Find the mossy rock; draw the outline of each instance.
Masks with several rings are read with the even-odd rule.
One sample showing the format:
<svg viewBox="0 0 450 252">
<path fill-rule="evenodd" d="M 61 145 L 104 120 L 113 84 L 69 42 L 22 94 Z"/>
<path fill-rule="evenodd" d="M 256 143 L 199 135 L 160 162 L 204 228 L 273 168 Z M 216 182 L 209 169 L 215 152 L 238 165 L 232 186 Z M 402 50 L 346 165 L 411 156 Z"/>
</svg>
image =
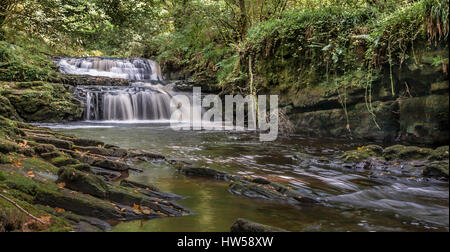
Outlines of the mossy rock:
<svg viewBox="0 0 450 252">
<path fill-rule="evenodd" d="M 20 146 L 15 143 L 11 141 L 0 139 L 0 153 L 8 154 L 6 153 L 16 152 L 20 150 L 21 148 Z"/>
<path fill-rule="evenodd" d="M 58 148 L 66 149 L 70 150 L 73 146 L 73 142 L 59 139 L 55 138 L 50 138 L 31 136 L 33 137 L 28 137 L 27 139 L 38 143 L 45 144 L 49 144 L 53 145 Z"/>
<path fill-rule="evenodd" d="M 71 96 L 71 87 L 60 84 L 51 83 L 39 81 L 34 82 L 7 82 L 2 84 L 8 86 L 7 91 L 2 93 L 10 103 L 11 107 L 15 110 L 20 117 L 28 121 L 39 122 L 50 122 L 71 121 L 81 119 L 83 108 L 82 104 Z"/>
<path fill-rule="evenodd" d="M 80 164 L 76 164 L 70 165 L 67 167 L 75 169 L 79 171 L 90 173 L 92 172 L 92 169 L 90 165 L 82 163 L 78 163 Z"/>
<path fill-rule="evenodd" d="M 34 149 L 35 153 L 40 154 L 53 152 L 57 150 L 55 146 L 50 144 L 39 144 L 35 146 L 34 145 Z"/>
<path fill-rule="evenodd" d="M 423 174 L 425 176 L 432 177 L 440 179 L 444 179 L 448 181 L 449 177 L 449 164 L 448 160 L 446 161 L 442 161 L 434 162 L 430 164 L 424 169 Z"/>
<path fill-rule="evenodd" d="M 408 161 L 417 160 L 425 160 L 433 154 L 433 150 L 428 148 L 424 148 L 413 146 L 394 145 L 385 149 L 383 152 L 383 156 L 386 160 L 390 161 L 395 160 L 404 160 Z"/>
<path fill-rule="evenodd" d="M 47 160 L 49 160 L 62 156 L 68 157 L 67 155 L 61 152 L 57 151 L 53 151 L 53 152 L 46 153 L 42 153 L 41 156 L 43 158 Z"/>
<path fill-rule="evenodd" d="M 52 151 L 54 152 L 40 154 L 42 155 L 41 156 L 52 164 L 58 167 L 60 167 L 72 165 L 76 165 L 80 163 L 78 160 L 74 159 L 70 156 L 62 152 L 56 151 Z"/>
<path fill-rule="evenodd" d="M 22 160 L 23 167 L 25 171 L 37 171 L 44 172 L 50 174 L 56 175 L 58 171 L 58 168 L 52 164 L 42 159 L 34 157 L 30 158 L 26 158 Z"/>
<path fill-rule="evenodd" d="M 99 177 L 91 174 L 85 173 L 73 168 L 65 167 L 59 170 L 57 183 L 64 182 L 66 187 L 73 190 L 82 192 L 87 194 L 104 199 L 108 196 L 108 187 L 106 183 Z"/>
<path fill-rule="evenodd" d="M 357 149 L 357 150 L 345 152 L 340 158 L 346 162 L 360 162 L 364 160 L 368 159 L 372 157 L 381 157 L 383 153 L 383 149 L 381 146 L 375 145 L 367 145 L 369 146 L 364 146 Z"/>
<path fill-rule="evenodd" d="M 20 120 L 20 118 L 15 109 L 10 102 L 6 97 L 0 95 L 0 115 L 10 119 L 16 120 Z"/>
<path fill-rule="evenodd" d="M 72 227 L 68 221 L 53 215 L 49 216 L 48 212 L 38 208 L 31 204 L 18 198 L 8 195 L 8 199 L 9 198 L 19 205 L 24 209 L 38 218 L 43 216 L 50 217 L 48 222 L 45 224 L 34 223 L 29 221 L 29 217 L 6 200 L 0 198 L 0 232 L 17 232 L 24 231 L 28 232 L 32 231 L 34 232 L 38 231 L 49 232 L 65 232 L 72 231 Z"/>
<path fill-rule="evenodd" d="M 58 167 L 61 167 L 70 165 L 74 165 L 79 164 L 79 161 L 65 155 L 63 156 L 56 157 L 50 160 L 51 161 L 49 162 Z"/>
<path fill-rule="evenodd" d="M 10 164 L 11 162 L 9 157 L 8 156 L 1 153 L 0 154 L 0 164 Z"/>
<path fill-rule="evenodd" d="M 449 146 L 444 146 L 437 148 L 433 151 L 431 155 L 428 159 L 428 160 L 433 161 L 448 160 L 449 158 Z"/>
</svg>

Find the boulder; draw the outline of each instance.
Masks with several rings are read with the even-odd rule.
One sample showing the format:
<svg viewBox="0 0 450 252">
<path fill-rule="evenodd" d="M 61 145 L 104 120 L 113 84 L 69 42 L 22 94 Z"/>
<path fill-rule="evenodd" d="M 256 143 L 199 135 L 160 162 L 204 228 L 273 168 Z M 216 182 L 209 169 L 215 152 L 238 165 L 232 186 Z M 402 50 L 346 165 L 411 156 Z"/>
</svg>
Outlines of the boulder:
<svg viewBox="0 0 450 252">
<path fill-rule="evenodd" d="M 59 170 L 58 175 L 58 179 L 55 183 L 64 183 L 67 188 L 97 197 L 103 199 L 107 198 L 108 192 L 108 186 L 101 178 L 91 174 L 85 173 L 76 169 L 72 168 L 64 167 Z"/>
<path fill-rule="evenodd" d="M 432 149 L 413 146 L 394 145 L 385 149 L 383 152 L 383 157 L 387 160 L 389 161 L 394 160 L 425 160 L 432 155 L 433 151 Z"/>
<path fill-rule="evenodd" d="M 448 181 L 449 179 L 449 162 L 448 160 L 446 161 L 440 161 L 432 162 L 431 164 L 427 165 L 423 172 L 423 176 L 431 177 Z"/>
<path fill-rule="evenodd" d="M 146 185 L 142 184 L 132 181 L 126 180 L 122 180 L 120 184 L 122 186 L 131 188 L 136 189 L 141 189 L 140 192 L 145 195 L 151 197 L 153 197 L 168 200 L 178 200 L 183 199 L 183 197 L 175 194 L 160 191 L 157 187 L 150 185 Z"/>
<path fill-rule="evenodd" d="M 106 169 L 116 171 L 124 171 L 133 170 L 133 168 L 127 164 L 118 161 L 114 161 L 106 159 L 98 159 L 94 161 L 92 165 L 95 166 Z"/>
</svg>

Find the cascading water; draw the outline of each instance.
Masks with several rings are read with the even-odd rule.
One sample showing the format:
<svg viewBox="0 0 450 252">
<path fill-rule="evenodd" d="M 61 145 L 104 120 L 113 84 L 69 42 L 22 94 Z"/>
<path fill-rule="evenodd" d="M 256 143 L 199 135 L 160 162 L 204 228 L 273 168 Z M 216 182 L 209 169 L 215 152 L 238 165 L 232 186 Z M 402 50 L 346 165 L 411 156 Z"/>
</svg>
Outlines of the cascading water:
<svg viewBox="0 0 450 252">
<path fill-rule="evenodd" d="M 126 87 L 79 87 L 78 92 L 81 97 L 84 92 L 86 101 L 85 120 L 125 121 L 144 120 L 169 120 L 171 115 L 170 104 L 171 94 L 163 90 L 161 86 L 155 85 L 151 87 L 142 86 Z"/>
<path fill-rule="evenodd" d="M 171 116 L 170 100 L 175 93 L 172 91 L 170 86 L 164 85 L 160 67 L 156 62 L 146 59 L 125 59 L 97 58 L 94 57 L 90 58 L 61 58 L 57 62 L 60 67 L 60 71 L 65 74 L 98 76 L 102 77 L 119 78 L 127 79 L 136 81 L 129 86 L 124 87 L 102 86 L 78 86 L 78 97 L 85 100 L 85 120 L 122 121 L 151 120 L 169 120 Z M 190 108 L 183 108 L 183 118 L 190 118 Z"/>
<path fill-rule="evenodd" d="M 89 58 L 62 58 L 57 61 L 61 72 L 65 74 L 78 75 L 85 75 L 105 77 L 127 79 L 141 81 L 151 80 L 156 81 L 161 81 L 163 80 L 159 64 L 151 60 L 145 59 L 123 59 L 105 58 L 91 57 Z"/>
</svg>

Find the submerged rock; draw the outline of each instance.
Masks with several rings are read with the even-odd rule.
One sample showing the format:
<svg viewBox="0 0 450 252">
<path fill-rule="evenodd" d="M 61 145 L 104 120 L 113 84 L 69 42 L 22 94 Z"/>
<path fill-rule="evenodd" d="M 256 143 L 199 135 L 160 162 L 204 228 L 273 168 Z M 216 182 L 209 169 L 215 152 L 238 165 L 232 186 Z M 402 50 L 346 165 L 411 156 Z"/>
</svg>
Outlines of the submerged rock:
<svg viewBox="0 0 450 252">
<path fill-rule="evenodd" d="M 251 222 L 245 219 L 239 219 L 235 221 L 230 230 L 232 232 L 245 232 L 256 233 L 275 232 L 289 232 L 289 231 L 279 228 L 261 224 L 253 222 Z"/>
<path fill-rule="evenodd" d="M 178 200 L 183 199 L 183 197 L 175 194 L 164 192 L 163 192 L 156 187 L 155 186 L 142 184 L 132 181 L 126 180 L 122 180 L 120 184 L 122 186 L 131 188 L 136 189 L 140 189 L 141 193 L 147 196 L 152 197 L 168 200 Z"/>
<path fill-rule="evenodd" d="M 198 165 L 182 161 L 170 161 L 171 164 L 174 165 L 177 170 L 182 173 L 188 176 L 192 176 L 205 177 L 214 179 L 219 180 L 227 180 L 231 179 L 229 174 L 225 172 L 212 169 L 204 166 L 202 167 Z"/>
<path fill-rule="evenodd" d="M 266 200 L 270 200 L 286 202 L 290 203 L 313 204 L 318 203 L 318 201 L 314 199 L 309 197 L 305 197 L 301 193 L 294 190 L 290 188 L 277 184 L 264 179 L 257 179 L 249 180 L 241 178 L 232 182 L 229 187 L 230 192 L 234 194 L 240 195 L 251 198 L 258 198 Z"/>
</svg>

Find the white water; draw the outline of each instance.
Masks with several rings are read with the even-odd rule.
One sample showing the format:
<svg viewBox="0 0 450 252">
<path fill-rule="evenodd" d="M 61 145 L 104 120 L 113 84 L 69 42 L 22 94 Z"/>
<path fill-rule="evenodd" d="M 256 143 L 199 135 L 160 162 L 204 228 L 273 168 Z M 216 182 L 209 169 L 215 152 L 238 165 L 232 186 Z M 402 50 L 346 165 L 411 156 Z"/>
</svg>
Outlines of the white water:
<svg viewBox="0 0 450 252">
<path fill-rule="evenodd" d="M 78 96 L 85 100 L 85 120 L 90 121 L 104 121 L 113 122 L 122 121 L 131 123 L 137 121 L 169 121 L 174 109 L 170 109 L 170 101 L 175 94 L 170 86 L 159 84 L 153 84 L 163 80 L 161 69 L 158 63 L 147 59 L 120 59 L 91 57 L 89 58 L 61 58 L 57 62 L 60 67 L 60 71 L 65 74 L 98 76 L 98 77 L 121 78 L 137 81 L 126 87 L 106 87 L 94 86 L 78 87 Z M 183 112 L 178 121 L 183 121 L 190 120 L 191 116 L 192 107 L 186 106 L 177 108 Z"/>
<path fill-rule="evenodd" d="M 143 81 L 145 80 L 162 81 L 163 79 L 159 64 L 149 59 L 123 59 L 101 58 L 92 57 L 90 58 L 62 58 L 57 61 L 61 72 L 65 74 L 98 76 L 101 77 L 118 78 Z"/>
</svg>

